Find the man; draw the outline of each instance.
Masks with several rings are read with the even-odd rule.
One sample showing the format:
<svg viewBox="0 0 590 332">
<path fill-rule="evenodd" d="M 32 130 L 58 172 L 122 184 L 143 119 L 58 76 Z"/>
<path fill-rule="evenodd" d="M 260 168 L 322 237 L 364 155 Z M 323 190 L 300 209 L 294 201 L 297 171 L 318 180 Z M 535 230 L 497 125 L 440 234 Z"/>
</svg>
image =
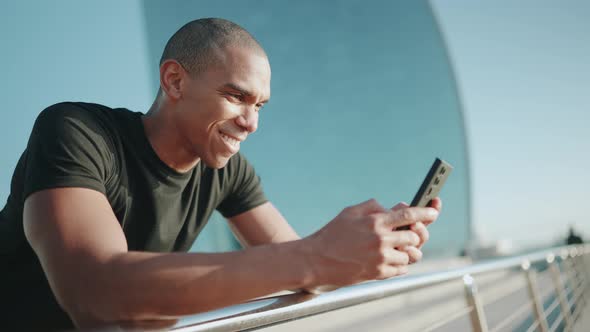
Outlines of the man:
<svg viewBox="0 0 590 332">
<path fill-rule="evenodd" d="M 83 328 L 116 325 L 126 327 L 171 325 L 180 316 L 222 307 L 286 289 L 315 289 L 323 285 L 344 286 L 368 280 L 383 279 L 406 273 L 408 264 L 421 259 L 420 246 L 429 238 L 425 225 L 435 220 L 441 208 L 441 200 L 435 199 L 431 208 L 411 208 L 404 204 L 386 210 L 373 199 L 347 208 L 316 233 L 302 240 L 263 194 L 259 178 L 249 163 L 238 151 L 242 142 L 257 129 L 259 112 L 270 97 L 270 67 L 265 52 L 249 33 L 234 23 L 220 19 L 203 19 L 188 23 L 171 37 L 160 60 L 160 90 L 148 114 L 85 103 L 63 103 L 51 106 L 38 116 L 27 146 L 16 167 L 7 204 L 0 214 L 0 240 L 4 271 L 1 277 L 3 326 L 17 325 L 22 330 L 54 330 L 75 327 Z M 186 253 L 215 208 L 223 214 L 246 249 L 238 252 L 208 254 Z M 394 230 L 402 225 L 411 225 L 410 230 Z"/>
</svg>

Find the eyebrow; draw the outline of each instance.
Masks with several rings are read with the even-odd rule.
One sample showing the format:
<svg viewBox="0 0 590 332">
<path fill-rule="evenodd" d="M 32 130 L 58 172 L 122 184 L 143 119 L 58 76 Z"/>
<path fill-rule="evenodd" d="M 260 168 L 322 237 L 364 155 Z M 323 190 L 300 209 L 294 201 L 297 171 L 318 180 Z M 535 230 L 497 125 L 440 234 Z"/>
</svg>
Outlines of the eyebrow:
<svg viewBox="0 0 590 332">
<path fill-rule="evenodd" d="M 252 97 L 255 95 L 254 94 L 246 89 L 239 86 L 233 83 L 227 83 L 223 85 L 224 88 L 228 88 L 239 92 L 244 95 L 248 97 Z M 260 103 L 264 104 L 268 102 L 270 100 L 268 99 L 261 101 Z"/>
</svg>

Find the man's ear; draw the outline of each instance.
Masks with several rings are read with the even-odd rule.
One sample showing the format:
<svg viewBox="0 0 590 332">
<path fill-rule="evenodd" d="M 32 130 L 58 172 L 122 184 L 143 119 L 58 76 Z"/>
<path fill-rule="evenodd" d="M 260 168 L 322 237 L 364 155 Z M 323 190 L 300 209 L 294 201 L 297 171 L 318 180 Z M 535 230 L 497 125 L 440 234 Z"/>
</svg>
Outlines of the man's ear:
<svg viewBox="0 0 590 332">
<path fill-rule="evenodd" d="M 171 99 L 176 100 L 182 98 L 182 81 L 184 77 L 185 72 L 183 67 L 176 61 L 172 59 L 167 59 L 169 60 L 164 61 L 160 67 L 160 87 L 163 93 L 167 95 Z"/>
</svg>

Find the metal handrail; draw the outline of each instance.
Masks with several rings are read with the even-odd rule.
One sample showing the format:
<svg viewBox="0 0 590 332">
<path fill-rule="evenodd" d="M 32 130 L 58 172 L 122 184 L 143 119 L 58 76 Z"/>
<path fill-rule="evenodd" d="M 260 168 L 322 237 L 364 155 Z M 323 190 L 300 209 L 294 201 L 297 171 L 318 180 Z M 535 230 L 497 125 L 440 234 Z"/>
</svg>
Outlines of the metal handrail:
<svg viewBox="0 0 590 332">
<path fill-rule="evenodd" d="M 398 278 L 384 281 L 370 282 L 343 288 L 320 295 L 297 293 L 255 300 L 246 303 L 192 316 L 171 330 L 179 332 L 214 331 L 238 331 L 246 329 L 253 329 L 327 312 L 429 287 L 450 281 L 463 279 L 467 275 L 471 280 L 465 280 L 466 287 L 470 281 L 472 289 L 475 285 L 473 276 L 510 269 L 522 268 L 525 273 L 535 271 L 534 265 L 541 262 L 547 263 L 552 271 L 557 271 L 555 295 L 560 305 L 563 318 L 570 329 L 572 322 L 571 306 L 567 299 L 561 298 L 565 289 L 559 266 L 554 264 L 571 259 L 571 266 L 577 260 L 586 265 L 583 258 L 590 256 L 590 245 L 578 245 L 549 249 L 529 254 L 506 258 L 497 259 L 447 271 Z M 467 296 L 467 306 L 475 306 L 471 312 L 474 331 L 487 331 L 486 321 L 483 311 L 478 312 L 477 308 L 479 300 L 476 287 Z M 543 304 L 539 303 L 543 317 L 532 320 L 534 325 L 541 323 L 542 330 L 547 330 L 547 318 L 543 312 Z M 529 284 L 532 298 L 539 297 L 539 292 Z M 578 269 L 588 274 L 588 266 L 583 265 Z M 567 278 L 568 282 L 575 279 Z M 470 304 L 469 295 L 473 300 Z"/>
</svg>

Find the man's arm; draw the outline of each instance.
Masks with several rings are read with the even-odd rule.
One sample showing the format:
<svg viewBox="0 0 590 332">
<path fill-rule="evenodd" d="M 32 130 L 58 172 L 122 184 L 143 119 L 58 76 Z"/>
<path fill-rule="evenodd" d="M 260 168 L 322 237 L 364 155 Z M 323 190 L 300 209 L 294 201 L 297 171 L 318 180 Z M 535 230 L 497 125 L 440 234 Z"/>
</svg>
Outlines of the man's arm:
<svg viewBox="0 0 590 332">
<path fill-rule="evenodd" d="M 286 242 L 300 239 L 299 236 L 279 211 L 270 201 L 255 208 L 230 218 L 229 219 L 229 224 L 234 234 L 245 249 L 246 247 L 274 243 Z M 429 239 L 429 233 L 425 226 L 421 221 L 411 225 L 410 229 L 416 233 L 420 238 L 420 242 L 417 248 L 410 246 L 401 249 L 410 255 L 410 262 L 414 262 L 418 261 L 423 257 L 420 248 Z M 438 197 L 433 200 L 433 206 L 439 213 L 442 208 L 442 202 Z M 400 203 L 391 209 L 394 211 L 410 207 L 405 203 Z"/>
<path fill-rule="evenodd" d="M 81 188 L 60 188 L 40 191 L 26 198 L 23 218 L 26 237 L 39 258 L 56 298 L 78 327 L 101 326 L 110 323 L 164 320 L 234 304 L 287 289 L 311 288 L 325 284 L 341 286 L 368 280 L 389 278 L 404 273 L 409 260 L 408 255 L 394 248 L 419 245 L 420 238 L 412 231 L 391 231 L 397 227 L 422 221 L 433 222 L 439 213 L 433 208 L 408 208 L 397 211 L 386 210 L 373 200 L 346 208 L 323 228 L 307 238 L 284 243 L 255 246 L 242 251 L 210 254 L 130 252 L 123 233 L 105 196 L 97 191 Z"/>
<path fill-rule="evenodd" d="M 229 218 L 229 224 L 234 234 L 245 248 L 265 244 L 286 242 L 301 239 L 282 215 L 270 201 L 257 207 L 233 217 Z"/>
<path fill-rule="evenodd" d="M 289 288 L 299 288 L 312 281 L 304 247 L 295 242 L 288 244 L 263 246 L 239 252 L 213 254 L 128 252 L 124 234 L 105 196 L 97 191 L 81 188 L 60 188 L 37 192 L 26 199 L 24 211 L 24 225 L 27 238 L 39 258 L 58 302 L 79 327 L 95 326 L 105 322 L 112 322 L 163 319 L 200 312 L 233 304 Z"/>
</svg>

